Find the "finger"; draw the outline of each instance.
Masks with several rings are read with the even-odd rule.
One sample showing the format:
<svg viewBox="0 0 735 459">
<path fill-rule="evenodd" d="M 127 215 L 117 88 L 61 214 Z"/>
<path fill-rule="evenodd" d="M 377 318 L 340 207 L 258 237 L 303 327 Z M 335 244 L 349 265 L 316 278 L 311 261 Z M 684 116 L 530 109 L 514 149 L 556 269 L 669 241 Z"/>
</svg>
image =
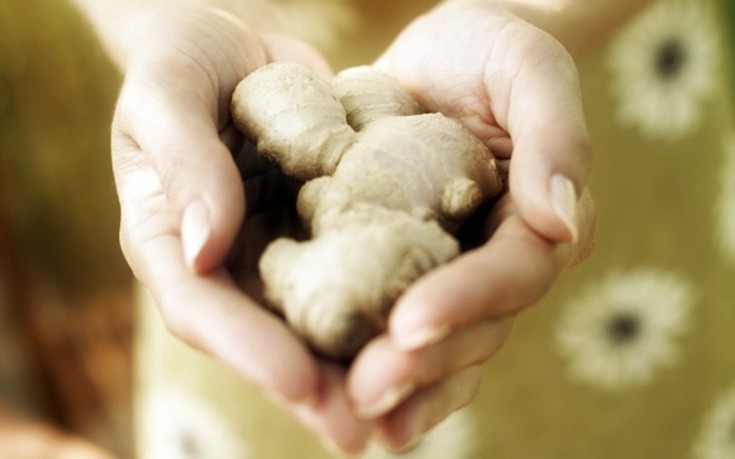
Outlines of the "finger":
<svg viewBox="0 0 735 459">
<path fill-rule="evenodd" d="M 301 404 L 294 406 L 292 410 L 297 417 L 317 434 L 326 448 L 336 454 L 347 454 L 352 455 L 360 453 L 365 447 L 369 438 L 372 434 L 373 422 L 357 419 L 352 413 L 345 390 L 344 375 L 344 370 L 327 365 L 322 365 L 320 380 L 321 384 L 317 396 Z"/>
<path fill-rule="evenodd" d="M 576 69 L 571 57 L 553 37 L 509 14 L 502 6 L 491 2 L 463 3 L 448 2 L 408 27 L 376 64 L 397 76 L 403 86 L 413 93 L 424 107 L 459 119 L 477 136 L 486 142 L 498 157 L 512 156 L 510 188 L 522 216 L 538 233 L 553 241 L 568 242 L 575 237 L 573 205 L 585 185 L 591 158 Z"/>
<path fill-rule="evenodd" d="M 190 99 L 186 96 L 176 98 L 157 88 L 153 90 L 141 90 L 142 81 L 129 80 L 119 101 L 117 121 L 118 135 L 126 135 L 129 143 L 133 141 L 155 168 L 161 180 L 169 205 L 178 213 L 187 264 L 199 272 L 204 272 L 218 265 L 233 242 L 244 215 L 244 197 L 241 181 L 230 152 L 220 140 L 216 122 L 202 102 Z M 113 148 L 114 153 L 120 148 Z"/>
<path fill-rule="evenodd" d="M 406 351 L 396 347 L 388 335 L 384 335 L 372 341 L 357 357 L 350 370 L 348 377 L 348 391 L 356 412 L 360 417 L 368 419 L 379 417 L 391 410 L 419 388 L 431 385 L 451 374 L 485 361 L 499 349 L 509 336 L 513 322 L 513 318 L 498 318 L 485 320 L 458 330 L 438 344 L 412 351 Z"/>
<path fill-rule="evenodd" d="M 139 167 L 119 182 L 118 191 L 121 201 L 122 216 L 120 238 L 123 251 L 135 275 L 150 289 L 166 323 L 173 333 L 188 343 L 216 357 L 234 369 L 241 375 L 275 396 L 292 401 L 299 401 L 308 397 L 316 390 L 318 379 L 316 363 L 307 349 L 277 318 L 249 300 L 222 270 L 203 275 L 194 274 L 184 263 L 181 243 L 176 231 L 177 219 L 165 212 L 168 208 L 165 197 L 161 193 L 157 172 L 150 167 Z"/>
<path fill-rule="evenodd" d="M 218 271 L 203 277 L 195 277 L 187 273 L 170 274 L 166 280 L 154 279 L 153 283 L 159 292 L 153 296 L 167 326 L 175 335 L 187 343 L 215 357 L 235 370 L 241 376 L 258 386 L 269 395 L 290 402 L 299 402 L 312 396 L 318 383 L 316 364 L 308 351 L 294 335 L 274 316 L 266 312 L 243 295 L 224 272 Z M 170 251 L 179 241 L 161 241 L 157 244 L 149 244 L 146 249 L 159 254 L 163 251 Z M 164 263 L 159 263 L 161 270 L 171 266 Z M 162 283 L 170 284 L 162 288 Z"/>
<path fill-rule="evenodd" d="M 596 209 L 594 200 L 589 189 L 585 188 L 582 193 L 578 203 L 576 212 L 578 220 L 578 227 L 580 231 L 579 239 L 574 244 L 563 244 L 557 250 L 560 252 L 566 250 L 566 254 L 560 253 L 559 257 L 563 260 L 567 260 L 566 267 L 572 267 L 587 259 L 593 251 L 596 241 L 595 237 L 596 225 Z"/>
<path fill-rule="evenodd" d="M 586 182 L 591 160 L 591 147 L 586 128 L 576 68 L 572 59 L 559 43 L 541 32 L 529 27 L 521 32 L 529 36 L 517 40 L 518 46 L 509 47 L 499 56 L 491 55 L 486 64 L 484 83 L 499 123 L 509 131 L 513 144 L 509 181 L 510 192 L 523 219 L 541 235 L 555 242 L 570 242 L 580 235 L 575 213 L 577 201 Z M 497 88 L 507 88 L 498 94 Z"/>
<path fill-rule="evenodd" d="M 377 437 L 379 442 L 385 446 L 389 451 L 401 452 L 409 450 L 417 445 L 425 434 L 457 410 L 467 405 L 473 399 L 479 388 L 482 375 L 482 367 L 474 366 L 459 372 L 416 394 L 395 410 L 387 415 L 380 423 Z"/>
<path fill-rule="evenodd" d="M 582 231 L 576 243 L 556 244 L 541 237 L 522 220 L 512 207 L 512 202 L 507 198 L 498 205 L 497 215 L 507 214 L 486 244 L 429 273 L 409 288 L 397 302 L 389 320 L 389 332 L 398 347 L 408 350 L 420 348 L 443 339 L 453 330 L 482 319 L 514 314 L 536 303 L 549 289 L 561 271 L 582 253 L 588 253 L 594 230 L 594 209 L 589 198 L 583 199 L 577 210 L 578 224 Z"/>
<path fill-rule="evenodd" d="M 228 120 L 222 119 L 219 112 L 220 98 L 219 89 L 212 86 L 211 80 L 198 66 L 175 63 L 166 67 L 166 71 L 179 75 L 175 78 L 152 74 L 141 62 L 129 71 L 119 100 L 114 123 L 114 142 L 134 143 L 134 147 L 142 151 L 158 173 L 169 204 L 179 214 L 182 240 L 187 263 L 198 272 L 205 272 L 220 264 L 232 244 L 242 221 L 245 203 L 241 180 L 229 149 L 220 139 L 220 129 L 224 132 L 228 129 Z M 119 156 L 119 148 L 113 147 L 114 156 Z M 119 164 L 125 159 L 114 158 Z M 188 76 L 183 79 L 179 73 L 183 73 Z"/>
</svg>

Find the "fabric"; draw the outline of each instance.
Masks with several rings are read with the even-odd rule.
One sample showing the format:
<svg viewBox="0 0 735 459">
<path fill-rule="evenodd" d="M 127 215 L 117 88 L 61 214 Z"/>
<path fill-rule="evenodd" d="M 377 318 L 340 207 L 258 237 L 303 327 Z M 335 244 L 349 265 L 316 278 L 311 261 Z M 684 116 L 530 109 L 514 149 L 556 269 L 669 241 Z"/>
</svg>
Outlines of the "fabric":
<svg viewBox="0 0 735 459">
<path fill-rule="evenodd" d="M 653 3 L 614 35 L 602 49 L 579 64 L 583 96 L 596 155 L 590 184 L 598 205 L 597 248 L 589 260 L 566 274 L 542 303 L 522 314 L 508 345 L 484 367 L 484 382 L 473 404 L 451 416 L 405 458 L 681 458 L 716 459 L 735 458 L 735 366 L 733 284 L 735 269 L 735 138 L 723 23 L 718 4 L 710 1 L 661 0 Z M 330 455 L 296 422 L 221 365 L 185 347 L 166 332 L 148 299 L 140 300 L 138 420 L 140 458 L 324 458 Z M 352 27 L 365 34 L 369 28 L 359 23 L 381 8 L 387 18 L 387 2 L 373 2 L 373 9 L 361 15 L 361 3 L 335 1 L 352 16 Z M 347 53 L 335 47 L 329 51 L 335 63 L 369 62 L 370 51 L 356 56 L 353 46 Z M 379 31 L 385 37 L 415 12 L 404 11 L 402 17 Z M 367 458 L 392 457 L 376 448 L 366 453 Z M 416 12 L 429 3 L 416 2 Z"/>
</svg>

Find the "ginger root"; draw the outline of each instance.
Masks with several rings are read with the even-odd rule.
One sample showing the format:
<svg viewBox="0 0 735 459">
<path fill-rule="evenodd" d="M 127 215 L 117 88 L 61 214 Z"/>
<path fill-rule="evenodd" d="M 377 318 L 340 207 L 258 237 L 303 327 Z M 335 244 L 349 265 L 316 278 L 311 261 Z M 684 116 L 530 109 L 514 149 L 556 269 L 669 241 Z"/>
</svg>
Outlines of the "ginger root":
<svg viewBox="0 0 735 459">
<path fill-rule="evenodd" d="M 267 300 L 318 353 L 336 360 L 350 359 L 370 339 L 385 329 L 390 309 L 398 297 L 423 274 L 459 255 L 459 244 L 452 234 L 481 204 L 500 192 L 503 184 L 494 158 L 486 146 L 456 121 L 439 114 L 425 114 L 411 96 L 404 92 L 393 78 L 375 68 L 366 66 L 344 70 L 330 84 L 296 63 L 273 63 L 252 73 L 237 86 L 232 101 L 232 114 L 236 127 L 257 144 L 258 153 L 274 160 L 285 173 L 306 182 L 299 192 L 297 210 L 305 226 L 311 231 L 311 240 L 302 241 L 280 238 L 269 245 L 258 264 Z"/>
</svg>

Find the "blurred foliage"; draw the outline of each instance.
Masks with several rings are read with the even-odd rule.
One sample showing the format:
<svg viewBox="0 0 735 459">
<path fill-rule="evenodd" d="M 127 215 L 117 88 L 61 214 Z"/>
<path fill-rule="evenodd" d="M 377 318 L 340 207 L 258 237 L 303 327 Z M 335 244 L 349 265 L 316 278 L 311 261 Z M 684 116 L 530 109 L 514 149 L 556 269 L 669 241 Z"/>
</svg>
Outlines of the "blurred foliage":
<svg viewBox="0 0 735 459">
<path fill-rule="evenodd" d="M 27 385 L 40 387 L 36 396 L 46 404 L 51 421 L 80 433 L 124 458 L 130 453 L 131 309 L 131 275 L 118 246 L 119 211 L 109 157 L 109 126 L 121 77 L 106 57 L 82 18 L 65 1 L 19 0 L 0 0 L 0 282 L 0 307 L 7 308 L 3 316 L 14 323 L 4 328 L 17 334 L 16 344 L 35 371 Z M 0 379 L 8 375 L 0 370 Z"/>
<path fill-rule="evenodd" d="M 78 15 L 63 2 L 0 0 L 0 214 L 5 226 L 14 268 L 24 266 L 46 276 L 61 293 L 69 295 L 109 287 L 127 276 L 127 269 L 120 255 L 117 240 L 118 211 L 109 159 L 109 122 L 120 77 L 104 56 Z"/>
</svg>

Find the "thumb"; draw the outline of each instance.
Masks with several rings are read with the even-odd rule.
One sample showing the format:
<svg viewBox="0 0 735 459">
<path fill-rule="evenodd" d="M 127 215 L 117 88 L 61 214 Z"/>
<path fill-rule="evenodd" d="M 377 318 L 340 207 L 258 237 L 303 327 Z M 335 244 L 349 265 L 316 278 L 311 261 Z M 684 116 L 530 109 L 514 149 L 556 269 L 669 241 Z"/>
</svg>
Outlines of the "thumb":
<svg viewBox="0 0 735 459">
<path fill-rule="evenodd" d="M 216 96 L 211 96 L 211 101 L 200 91 L 185 86 L 181 79 L 171 79 L 160 85 L 148 78 L 139 80 L 133 74 L 126 82 L 119 100 L 113 128 L 116 133 L 132 140 L 141 152 L 143 160 L 155 170 L 171 218 L 177 219 L 181 242 L 186 263 L 197 272 L 206 272 L 221 264 L 233 243 L 241 225 L 245 210 L 245 202 L 242 181 L 231 153 L 220 139 L 217 119 Z"/>
<path fill-rule="evenodd" d="M 557 242 L 570 242 L 579 236 L 576 214 L 577 202 L 586 181 L 591 161 L 591 147 L 586 128 L 576 68 L 571 58 L 559 44 L 548 39 L 545 43 L 546 52 L 528 52 L 512 82 L 508 104 L 508 128 L 513 144 L 512 160 L 510 164 L 509 179 L 510 192 L 521 216 L 526 223 L 545 238 Z"/>
</svg>

